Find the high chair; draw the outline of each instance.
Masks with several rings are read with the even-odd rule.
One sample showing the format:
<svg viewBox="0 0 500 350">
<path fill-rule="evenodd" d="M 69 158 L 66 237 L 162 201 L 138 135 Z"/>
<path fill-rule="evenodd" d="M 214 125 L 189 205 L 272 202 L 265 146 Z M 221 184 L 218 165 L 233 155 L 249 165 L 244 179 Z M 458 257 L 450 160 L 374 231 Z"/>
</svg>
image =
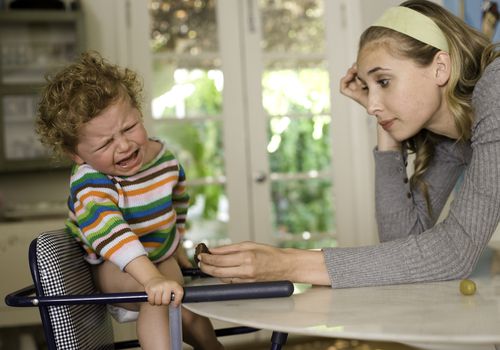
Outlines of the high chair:
<svg viewBox="0 0 500 350">
<path fill-rule="evenodd" d="M 33 240 L 29 248 L 29 263 L 34 285 L 16 291 L 6 296 L 5 301 L 7 305 L 15 307 L 38 307 L 47 344 L 49 350 L 62 349 L 66 350 L 95 349 L 126 349 L 140 346 L 137 340 L 114 342 L 111 318 L 107 310 L 106 304 L 133 302 L 147 302 L 147 296 L 145 292 L 104 294 L 99 293 L 93 281 L 89 265 L 84 259 L 83 249 L 64 229 L 42 233 Z M 213 302 L 225 300 L 259 298 L 287 297 L 293 293 L 293 284 L 287 281 L 235 284 L 220 284 L 208 286 L 185 286 L 182 303 L 199 302 Z M 180 308 L 170 307 L 169 314 L 171 315 L 170 330 L 172 342 L 172 349 L 180 349 L 182 342 L 180 319 Z M 251 327 L 234 327 L 215 331 L 220 336 L 247 333 L 259 330 Z M 273 332 L 270 349 L 280 349 L 286 341 L 287 333 Z M 193 276 L 193 270 L 188 272 Z"/>
</svg>

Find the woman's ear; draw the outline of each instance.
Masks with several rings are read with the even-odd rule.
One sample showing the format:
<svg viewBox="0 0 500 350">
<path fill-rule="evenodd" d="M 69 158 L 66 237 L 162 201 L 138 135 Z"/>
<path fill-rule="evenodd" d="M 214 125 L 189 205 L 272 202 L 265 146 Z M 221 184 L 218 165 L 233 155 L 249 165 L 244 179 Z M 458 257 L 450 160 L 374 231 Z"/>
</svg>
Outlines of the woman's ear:
<svg viewBox="0 0 500 350">
<path fill-rule="evenodd" d="M 439 51 L 434 58 L 435 76 L 438 86 L 442 86 L 446 85 L 450 77 L 451 71 L 451 61 L 450 57 L 448 53 L 443 51 Z"/>
</svg>

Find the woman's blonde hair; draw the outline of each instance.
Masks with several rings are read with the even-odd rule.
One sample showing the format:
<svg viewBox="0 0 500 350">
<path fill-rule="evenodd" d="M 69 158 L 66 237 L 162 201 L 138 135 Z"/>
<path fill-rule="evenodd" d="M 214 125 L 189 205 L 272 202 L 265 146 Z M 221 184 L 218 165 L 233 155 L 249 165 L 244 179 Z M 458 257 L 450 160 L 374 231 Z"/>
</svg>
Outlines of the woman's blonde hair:
<svg viewBox="0 0 500 350">
<path fill-rule="evenodd" d="M 127 98 L 133 106 L 140 110 L 142 98 L 142 84 L 138 79 L 137 74 L 131 70 L 108 63 L 100 54 L 94 51 L 82 53 L 79 60 L 63 69 L 53 76 L 47 77 L 47 83 L 42 91 L 35 123 L 35 129 L 42 143 L 52 149 L 55 156 L 63 156 L 69 153 L 75 153 L 78 142 L 79 130 L 82 125 L 98 115 L 109 106 L 123 98 Z"/>
<path fill-rule="evenodd" d="M 473 90 L 487 65 L 493 61 L 499 54 L 486 36 L 480 32 L 468 26 L 465 22 L 437 4 L 424 0 L 408 0 L 399 5 L 419 12 L 433 20 L 443 32 L 448 41 L 451 64 L 451 73 L 445 92 L 449 107 L 454 119 L 455 125 L 459 133 L 459 141 L 465 141 L 470 139 L 474 115 L 471 102 Z M 359 46 L 359 52 L 369 44 L 378 43 L 385 45 L 391 52 L 398 56 L 411 59 L 423 67 L 427 66 L 432 63 L 434 57 L 439 49 L 421 42 L 411 37 L 388 28 L 373 26 L 367 29 L 361 36 Z M 425 173 L 433 157 L 436 140 L 435 135 L 424 129 L 406 141 L 404 146 L 411 152 L 415 153 L 414 172 L 410 182 L 412 188 L 419 187 L 425 196 L 429 211 L 432 212 L 427 185 L 423 179 Z"/>
</svg>

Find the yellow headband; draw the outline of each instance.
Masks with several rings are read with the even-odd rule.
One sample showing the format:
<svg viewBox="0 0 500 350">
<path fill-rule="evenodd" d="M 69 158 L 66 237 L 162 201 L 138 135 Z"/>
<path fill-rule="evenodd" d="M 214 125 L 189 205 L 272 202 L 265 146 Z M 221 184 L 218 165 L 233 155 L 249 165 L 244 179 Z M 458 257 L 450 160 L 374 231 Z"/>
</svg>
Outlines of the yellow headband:
<svg viewBox="0 0 500 350">
<path fill-rule="evenodd" d="M 449 52 L 448 42 L 442 31 L 432 19 L 424 15 L 419 12 L 403 6 L 389 8 L 372 26 L 376 26 L 385 27 L 407 35 L 424 43 L 435 47 L 445 52 Z"/>
</svg>

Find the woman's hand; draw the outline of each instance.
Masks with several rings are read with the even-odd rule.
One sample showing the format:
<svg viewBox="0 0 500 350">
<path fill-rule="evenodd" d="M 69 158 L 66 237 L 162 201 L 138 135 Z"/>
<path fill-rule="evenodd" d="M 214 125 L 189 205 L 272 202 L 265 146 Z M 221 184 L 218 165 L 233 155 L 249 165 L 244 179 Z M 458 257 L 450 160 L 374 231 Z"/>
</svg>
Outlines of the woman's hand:
<svg viewBox="0 0 500 350">
<path fill-rule="evenodd" d="M 344 95 L 352 99 L 357 102 L 366 109 L 368 105 L 368 93 L 361 81 L 358 78 L 356 64 L 353 64 L 347 71 L 345 76 L 340 81 L 340 92 Z M 379 151 L 396 150 L 401 150 L 401 143 L 395 139 L 378 124 L 377 132 L 378 146 Z"/>
<path fill-rule="evenodd" d="M 340 92 L 344 95 L 352 99 L 357 102 L 366 109 L 368 104 L 368 97 L 367 90 L 365 90 L 363 84 L 359 80 L 357 74 L 357 65 L 354 63 L 347 71 L 344 77 L 340 81 Z"/>
<path fill-rule="evenodd" d="M 377 149 L 380 151 L 400 151 L 402 148 L 402 144 L 391 136 L 388 132 L 383 129 L 381 125 L 377 124 Z"/>
<path fill-rule="evenodd" d="M 245 242 L 237 244 L 214 248 L 210 248 L 210 254 L 203 253 L 199 255 L 201 271 L 213 276 L 218 277 L 223 281 L 228 283 L 245 282 L 286 279 L 287 271 L 286 257 L 283 251 L 278 248 L 251 242 Z"/>
<path fill-rule="evenodd" d="M 293 282 L 300 282 L 316 284 L 329 285 L 330 283 L 322 253 L 318 251 L 312 251 L 293 249 L 282 249 L 252 242 L 239 243 L 210 249 L 210 254 L 200 253 L 200 267 L 203 272 L 215 277 L 220 278 L 223 282 L 230 283 L 262 281 L 289 280 Z"/>
</svg>

